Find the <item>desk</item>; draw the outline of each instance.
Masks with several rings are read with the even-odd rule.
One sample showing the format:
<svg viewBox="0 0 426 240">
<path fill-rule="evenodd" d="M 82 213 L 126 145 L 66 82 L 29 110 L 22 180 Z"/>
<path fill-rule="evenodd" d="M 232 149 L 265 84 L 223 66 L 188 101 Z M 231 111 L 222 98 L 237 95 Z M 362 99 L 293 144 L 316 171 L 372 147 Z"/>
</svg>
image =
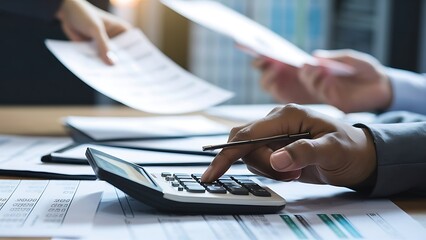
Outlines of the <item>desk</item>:
<svg viewBox="0 0 426 240">
<path fill-rule="evenodd" d="M 65 135 L 66 132 L 61 123 L 61 118 L 71 115 L 92 116 L 153 116 L 153 115 L 145 113 L 125 107 L 118 106 L 110 107 L 73 106 L 47 106 L 42 107 L 37 106 L 33 107 L 24 106 L 20 107 L 6 107 L 0 107 L 0 134 L 42 135 L 57 136 Z M 411 216 L 422 224 L 426 229 L 426 197 L 421 198 L 393 198 L 392 201 Z M 209 118 L 231 126 L 241 124 L 209 116 Z"/>
</svg>

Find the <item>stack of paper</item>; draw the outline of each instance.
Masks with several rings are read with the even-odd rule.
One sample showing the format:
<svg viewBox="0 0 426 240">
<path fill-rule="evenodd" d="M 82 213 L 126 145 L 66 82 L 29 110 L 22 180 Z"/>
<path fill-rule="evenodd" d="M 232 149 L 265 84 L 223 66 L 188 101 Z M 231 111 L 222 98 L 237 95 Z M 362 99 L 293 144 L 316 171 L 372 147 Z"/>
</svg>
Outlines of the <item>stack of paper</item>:
<svg viewBox="0 0 426 240">
<path fill-rule="evenodd" d="M 63 123 L 73 131 L 77 131 L 87 137 L 88 141 L 104 141 L 142 139 L 175 138 L 178 137 L 201 136 L 218 135 L 225 135 L 229 133 L 230 128 L 224 125 L 218 123 L 200 115 L 196 116 L 172 116 L 150 117 L 93 117 L 73 116 L 67 117 Z"/>
</svg>

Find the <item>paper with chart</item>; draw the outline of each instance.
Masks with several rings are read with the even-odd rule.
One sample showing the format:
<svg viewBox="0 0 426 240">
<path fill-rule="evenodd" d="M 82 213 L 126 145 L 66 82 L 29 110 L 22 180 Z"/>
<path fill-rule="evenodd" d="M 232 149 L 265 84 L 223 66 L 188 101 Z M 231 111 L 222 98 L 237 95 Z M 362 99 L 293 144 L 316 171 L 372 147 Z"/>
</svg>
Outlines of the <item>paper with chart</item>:
<svg viewBox="0 0 426 240">
<path fill-rule="evenodd" d="M 0 180 L 0 237 L 50 237 L 54 236 L 69 237 L 78 237 L 89 233 L 91 229 L 96 211 L 103 192 L 104 182 L 87 181 L 23 180 Z"/>
<path fill-rule="evenodd" d="M 210 84 L 200 79 L 181 68 L 162 53 L 138 30 L 130 30 L 110 40 L 110 47 L 116 58 L 114 66 L 108 66 L 98 57 L 95 46 L 90 43 L 79 43 L 55 40 L 46 40 L 46 44 L 50 51 L 71 71 L 84 82 L 101 93 L 130 107 L 148 112 L 163 114 L 177 114 L 202 110 L 225 101 L 232 97 L 232 93 Z"/>
<path fill-rule="evenodd" d="M 323 186 L 295 183 L 274 183 L 268 185 L 275 191 L 285 197 L 287 201 L 287 207 L 281 212 L 276 214 L 262 215 L 194 215 L 186 216 L 160 213 L 145 205 L 127 196 L 122 192 L 109 185 L 104 194 L 94 221 L 94 230 L 86 239 L 126 239 L 133 240 L 142 239 L 162 239 L 166 240 L 183 239 L 205 240 L 214 239 L 267 239 L 271 240 L 294 239 L 369 239 L 373 240 L 382 239 L 419 239 L 419 236 L 426 236 L 426 231 L 422 226 L 390 201 L 382 199 L 363 199 L 348 189 L 323 185 Z"/>
<path fill-rule="evenodd" d="M 232 38 L 240 45 L 241 49 L 251 54 L 265 56 L 299 68 L 306 63 L 317 65 L 318 61 L 312 56 L 272 31 L 241 14 L 215 1 L 204 0 L 194 1 L 172 0 L 161 0 L 161 2 L 173 10 L 192 21 L 217 32 Z M 333 73 L 340 75 L 348 75 L 353 73 L 354 69 L 346 65 L 336 62 L 329 62 L 325 63 Z"/>
</svg>

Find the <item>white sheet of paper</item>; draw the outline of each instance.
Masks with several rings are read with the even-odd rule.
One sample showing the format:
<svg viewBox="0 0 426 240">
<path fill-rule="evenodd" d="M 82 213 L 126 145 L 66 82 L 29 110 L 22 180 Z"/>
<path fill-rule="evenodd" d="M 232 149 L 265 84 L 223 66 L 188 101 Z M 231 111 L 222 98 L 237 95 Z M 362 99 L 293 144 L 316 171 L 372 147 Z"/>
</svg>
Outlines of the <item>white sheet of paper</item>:
<svg viewBox="0 0 426 240">
<path fill-rule="evenodd" d="M 110 40 L 110 48 L 116 56 L 115 65 L 109 66 L 102 62 L 98 56 L 95 47 L 90 43 L 81 43 L 53 40 L 46 40 L 47 47 L 65 66 L 84 82 L 101 93 L 130 107 L 148 112 L 163 114 L 177 114 L 202 110 L 229 99 L 233 94 L 210 84 L 200 79 L 181 68 L 162 53 L 145 37 L 141 31 L 135 29 L 126 32 Z"/>
<path fill-rule="evenodd" d="M 271 104 L 255 104 L 251 105 L 227 105 L 212 107 L 204 112 L 209 115 L 244 123 L 246 123 L 258 120 L 264 117 L 269 113 L 276 107 L 282 107 L 285 105 Z M 372 113 L 366 112 L 362 112 L 345 114 L 345 113 L 333 106 L 324 104 L 308 104 L 303 106 L 310 109 L 321 113 L 330 117 L 338 119 L 352 123 L 371 123 L 375 121 L 376 115 Z"/>
<path fill-rule="evenodd" d="M 272 240 L 291 239 L 364 239 L 417 239 L 421 236 L 426 236 L 426 229 L 390 201 L 385 199 L 363 199 L 356 195 L 351 190 L 344 188 L 296 183 L 275 183 L 267 184 L 287 199 L 287 207 L 281 212 L 276 214 L 262 215 L 216 215 L 212 216 L 194 215 L 186 216 L 160 213 L 126 195 L 109 185 L 105 191 L 96 216 L 93 230 L 86 239 L 145 239 L 147 235 L 151 239 L 162 239 L 166 240 L 183 239 L 205 240 L 214 239 L 268 239 Z"/>
<path fill-rule="evenodd" d="M 285 105 L 279 104 L 254 104 L 250 105 L 227 105 L 214 107 L 205 111 L 207 114 L 218 117 L 246 123 L 258 120 L 264 117 L 269 113 L 276 107 L 282 107 Z M 338 109 L 332 106 L 328 105 L 316 104 L 310 105 L 303 105 L 306 107 L 313 110 L 324 114 L 334 118 L 340 119 L 344 118 L 345 114 Z"/>
<path fill-rule="evenodd" d="M 178 13 L 194 22 L 232 38 L 240 45 L 242 49 L 254 54 L 266 56 L 271 58 L 296 67 L 300 67 L 307 63 L 317 65 L 318 61 L 312 56 L 272 31 L 239 13 L 215 1 L 204 0 L 194 1 L 172 0 L 161 0 L 162 3 Z M 345 75 L 352 74 L 354 69 L 346 65 L 335 62 L 329 62 L 327 66 L 336 74 Z"/>
<path fill-rule="evenodd" d="M 96 141 L 102 140 L 113 139 L 117 140 L 122 139 L 142 138 L 173 137 L 184 136 L 205 135 L 226 134 L 229 132 L 230 128 L 224 125 L 220 124 L 202 116 L 172 116 L 150 117 L 88 117 L 70 116 L 65 119 L 65 123 L 81 131 Z"/>
<path fill-rule="evenodd" d="M 94 181 L 32 180 L 0 180 L 0 237 L 50 237 L 54 236 L 69 237 L 78 237 L 89 233 L 93 224 L 93 220 L 100 200 L 103 192 L 104 182 Z"/>
<path fill-rule="evenodd" d="M 72 142 L 71 138 L 59 137 L 38 137 L 24 136 L 0 135 L 0 171 L 9 172 L 19 172 L 19 176 L 26 176 L 41 177 L 41 175 L 53 177 L 68 177 L 74 179 L 82 176 L 94 178 L 94 174 L 92 168 L 87 165 L 55 164 L 41 162 L 41 157 L 71 144 Z"/>
</svg>

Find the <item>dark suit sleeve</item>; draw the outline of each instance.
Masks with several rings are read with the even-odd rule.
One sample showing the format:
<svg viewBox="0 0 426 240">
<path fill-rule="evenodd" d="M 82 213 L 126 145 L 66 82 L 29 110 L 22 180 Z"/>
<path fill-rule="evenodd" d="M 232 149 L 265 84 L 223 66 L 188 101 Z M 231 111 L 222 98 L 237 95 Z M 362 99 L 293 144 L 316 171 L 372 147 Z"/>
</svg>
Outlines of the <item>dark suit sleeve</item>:
<svg viewBox="0 0 426 240">
<path fill-rule="evenodd" d="M 371 196 L 376 197 L 387 196 L 403 192 L 414 192 L 422 194 L 426 194 L 426 122 L 417 122 L 413 123 L 381 124 L 368 126 L 357 124 L 356 127 L 365 127 L 369 129 L 373 137 L 377 156 L 377 168 L 374 186 L 370 194 Z"/>
<path fill-rule="evenodd" d="M 8 12 L 13 14 L 42 19 L 49 21 L 54 20 L 55 14 L 59 8 L 63 0 L 2 0 L 0 3 L 0 11 Z"/>
</svg>

